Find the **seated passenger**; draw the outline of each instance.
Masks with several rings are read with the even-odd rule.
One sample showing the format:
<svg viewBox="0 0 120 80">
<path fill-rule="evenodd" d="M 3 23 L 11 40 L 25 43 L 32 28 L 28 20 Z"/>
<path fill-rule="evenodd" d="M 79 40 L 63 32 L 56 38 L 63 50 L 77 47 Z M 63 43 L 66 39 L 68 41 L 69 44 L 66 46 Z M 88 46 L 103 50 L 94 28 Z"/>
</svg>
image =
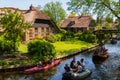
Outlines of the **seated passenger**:
<svg viewBox="0 0 120 80">
<path fill-rule="evenodd" d="M 109 49 L 103 48 L 103 52 L 105 52 Z"/>
<path fill-rule="evenodd" d="M 66 65 L 65 63 L 65 67 L 64 68 L 66 72 L 70 72 L 70 68 L 67 63 Z"/>
<path fill-rule="evenodd" d="M 99 53 L 99 49 L 96 49 L 94 53 L 96 55 L 100 54 Z"/>
<path fill-rule="evenodd" d="M 78 68 L 77 66 L 77 71 L 75 72 L 80 73 L 83 71 L 81 63 L 78 61 L 77 60 Z"/>
<path fill-rule="evenodd" d="M 64 70 L 65 68 L 65 73 L 63 73 L 63 74 L 62 77 L 63 75 L 62 80 L 72 80 L 72 75 L 70 71 L 70 66 L 69 68 L 68 64 L 65 64 Z"/>
<path fill-rule="evenodd" d="M 74 56 L 73 59 L 70 64 L 70 68 L 74 68 L 75 66 L 75 61 L 76 63 L 75 58 Z"/>
<path fill-rule="evenodd" d="M 80 61 L 82 68 L 83 72 L 85 69 L 85 65 L 83 57 Z"/>
<path fill-rule="evenodd" d="M 73 59 L 70 64 L 70 67 L 73 72 L 76 72 L 77 68 L 77 63 L 76 65 L 75 57 L 73 57 Z"/>
<path fill-rule="evenodd" d="M 48 64 L 52 64 L 54 62 L 54 58 L 52 57 L 51 57 L 48 62 Z"/>
</svg>

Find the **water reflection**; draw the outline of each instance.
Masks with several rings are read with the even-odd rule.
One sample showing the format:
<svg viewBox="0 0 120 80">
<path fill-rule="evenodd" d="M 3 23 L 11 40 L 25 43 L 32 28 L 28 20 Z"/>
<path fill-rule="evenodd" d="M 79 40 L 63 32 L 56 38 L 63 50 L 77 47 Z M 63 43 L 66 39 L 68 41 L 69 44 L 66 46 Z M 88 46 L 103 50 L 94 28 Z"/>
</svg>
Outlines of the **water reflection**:
<svg viewBox="0 0 120 80">
<path fill-rule="evenodd" d="M 23 73 L 19 72 L 13 72 L 15 73 L 11 72 L 13 73 L 7 73 L 9 72 L 5 73 L 0 73 L 0 80 L 45 80 L 46 79 L 47 80 L 48 77 L 53 76 L 56 71 L 57 67 L 53 68 L 51 70 L 43 72 L 31 74 L 27 75 Z"/>
<path fill-rule="evenodd" d="M 108 50 L 109 55 L 108 59 L 103 62 L 103 63 L 99 65 L 95 65 L 92 61 L 92 53 L 82 54 L 80 54 L 76 56 L 76 60 L 81 60 L 79 59 L 84 58 L 85 60 L 85 64 L 87 69 L 88 68 L 92 70 L 92 74 L 85 80 L 120 80 L 120 69 L 118 68 L 120 65 L 120 40 L 118 43 L 114 45 L 110 44 L 106 44 L 105 46 Z M 73 59 L 71 58 L 69 59 L 68 59 L 62 62 L 57 67 L 50 70 L 46 72 L 38 73 L 37 73 L 30 75 L 33 79 L 34 80 L 41 80 L 45 79 L 50 80 L 61 80 L 62 78 L 62 73 L 64 73 L 64 66 L 66 63 L 70 64 L 70 61 Z M 15 73 L 11 73 L 9 74 L 0 74 L 0 80 L 11 80 L 9 79 L 11 75 L 14 79 L 12 80 L 21 80 L 27 76 L 25 74 Z"/>
</svg>

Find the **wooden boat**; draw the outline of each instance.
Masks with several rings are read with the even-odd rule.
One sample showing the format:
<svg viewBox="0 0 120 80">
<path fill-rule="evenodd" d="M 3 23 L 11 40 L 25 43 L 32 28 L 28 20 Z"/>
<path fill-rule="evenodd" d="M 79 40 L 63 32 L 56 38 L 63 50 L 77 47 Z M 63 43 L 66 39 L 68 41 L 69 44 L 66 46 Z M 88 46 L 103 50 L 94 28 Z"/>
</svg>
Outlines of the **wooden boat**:
<svg viewBox="0 0 120 80">
<path fill-rule="evenodd" d="M 29 74 L 30 73 L 34 73 L 42 71 L 45 71 L 52 68 L 60 63 L 60 59 L 56 60 L 55 60 L 50 64 L 45 65 L 47 66 L 39 66 L 38 68 L 38 66 L 31 68 L 25 70 L 24 73 Z"/>
<path fill-rule="evenodd" d="M 103 53 L 93 54 L 92 59 L 94 63 L 100 63 L 104 61 L 108 58 L 108 55 L 107 48 Z"/>
<path fill-rule="evenodd" d="M 68 77 L 65 75 L 70 74 L 65 72 L 64 74 L 63 72 L 63 75 L 62 80 L 71 80 L 69 79 L 74 80 L 79 80 L 84 79 L 89 76 L 92 72 L 91 70 L 87 69 L 86 70 L 80 73 L 69 72 L 71 73 L 71 76 L 68 76 L 69 78 L 68 79 L 64 77 Z"/>
</svg>

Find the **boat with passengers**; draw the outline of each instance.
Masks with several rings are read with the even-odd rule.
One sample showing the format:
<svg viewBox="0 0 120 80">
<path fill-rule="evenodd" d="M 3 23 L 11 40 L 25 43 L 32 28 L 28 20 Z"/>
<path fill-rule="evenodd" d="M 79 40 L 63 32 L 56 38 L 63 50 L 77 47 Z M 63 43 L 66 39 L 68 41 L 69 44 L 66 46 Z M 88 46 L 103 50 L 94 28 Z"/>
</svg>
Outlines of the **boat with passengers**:
<svg viewBox="0 0 120 80">
<path fill-rule="evenodd" d="M 29 74 L 30 73 L 34 73 L 42 71 L 45 71 L 54 67 L 60 63 L 60 59 L 58 59 L 54 60 L 52 63 L 48 64 L 44 65 L 46 66 L 36 66 L 25 70 L 24 73 Z"/>
<path fill-rule="evenodd" d="M 108 49 L 101 47 L 98 49 L 97 48 L 93 54 L 92 59 L 94 63 L 100 63 L 104 61 L 108 58 L 108 51 L 107 53 Z"/>
</svg>

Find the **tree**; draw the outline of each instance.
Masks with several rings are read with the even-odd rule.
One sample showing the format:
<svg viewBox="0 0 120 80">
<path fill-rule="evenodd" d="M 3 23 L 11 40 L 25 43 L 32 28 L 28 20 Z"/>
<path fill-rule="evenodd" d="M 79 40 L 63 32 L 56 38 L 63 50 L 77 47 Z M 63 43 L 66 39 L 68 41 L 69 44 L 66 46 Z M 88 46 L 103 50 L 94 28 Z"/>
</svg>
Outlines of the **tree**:
<svg viewBox="0 0 120 80">
<path fill-rule="evenodd" d="M 6 42 L 9 42 L 9 44 L 11 47 L 12 51 L 16 51 L 16 49 L 17 49 L 19 44 L 23 39 L 22 40 L 24 33 L 25 29 L 29 28 L 30 27 L 30 23 L 26 22 L 25 21 L 23 15 L 19 13 L 17 9 L 14 11 L 8 9 L 6 10 L 5 10 L 3 15 L 2 16 L 0 20 L 0 24 L 4 30 L 4 32 L 3 37 Z"/>
<path fill-rule="evenodd" d="M 64 9 L 62 8 L 61 3 L 57 1 L 58 2 L 53 3 L 55 2 L 52 2 L 48 3 L 44 6 L 43 11 L 46 15 L 50 16 L 52 20 L 53 19 L 55 21 L 58 26 L 60 26 L 61 21 L 65 19 L 66 15 L 66 13 Z"/>
<path fill-rule="evenodd" d="M 69 0 L 71 1 L 67 3 L 69 7 L 68 6 L 68 10 L 71 10 L 75 12 L 83 12 L 90 13 L 97 16 L 97 17 L 101 17 L 101 18 L 105 17 L 109 16 L 107 15 L 113 16 L 119 20 L 120 22 L 120 13 L 119 15 L 120 11 L 120 0 L 106 0 L 108 1 L 104 0 Z M 120 26 L 120 23 L 119 24 Z"/>
<path fill-rule="evenodd" d="M 106 21 L 109 23 L 113 23 L 113 17 L 112 17 L 108 15 L 107 17 L 106 15 Z"/>
</svg>

